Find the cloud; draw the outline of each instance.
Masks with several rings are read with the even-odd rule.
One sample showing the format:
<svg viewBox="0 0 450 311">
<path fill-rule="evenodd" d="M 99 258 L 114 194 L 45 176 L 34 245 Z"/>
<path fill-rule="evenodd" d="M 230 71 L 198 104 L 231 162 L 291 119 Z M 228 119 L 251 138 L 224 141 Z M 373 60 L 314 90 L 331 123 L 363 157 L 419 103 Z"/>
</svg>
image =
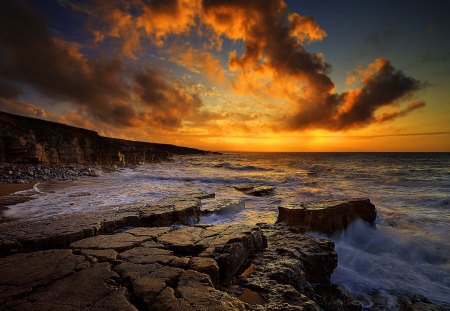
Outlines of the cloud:
<svg viewBox="0 0 450 311">
<path fill-rule="evenodd" d="M 143 70 L 133 70 L 124 66 L 122 60 L 115 56 L 109 57 L 100 53 L 100 57 L 87 57 L 77 44 L 50 35 L 45 21 L 21 1 L 1 1 L 0 6 L 0 64 L 0 77 L 12 81 L 28 84 L 43 94 L 58 101 L 72 102 L 80 113 L 87 115 L 94 121 L 119 127 L 131 127 L 144 120 L 153 126 L 155 131 L 159 128 L 180 127 L 185 114 L 197 110 L 201 105 L 201 101 L 193 95 L 188 94 L 181 88 L 167 81 L 163 75 L 155 71 Z M 0 87 L 0 92 L 9 97 L 18 95 L 18 91 L 3 83 Z"/>
<path fill-rule="evenodd" d="M 201 101 L 197 95 L 185 92 L 182 87 L 178 87 L 173 83 L 168 82 L 160 73 L 147 68 L 146 70 L 135 74 L 134 78 L 135 82 L 134 91 L 141 103 L 143 110 L 143 116 L 144 122 L 150 122 L 165 129 L 180 127 L 183 119 L 193 115 L 197 113 L 202 105 Z"/>
<path fill-rule="evenodd" d="M 3 81 L 0 80 L 0 98 L 4 97 L 2 98 L 10 99 L 19 97 L 22 93 L 22 91 L 17 85 Z"/>
<path fill-rule="evenodd" d="M 422 101 L 417 101 L 419 102 L 414 102 L 407 105 L 407 107 L 401 110 L 394 112 L 389 112 L 383 113 L 380 117 L 376 118 L 377 122 L 384 122 L 393 120 L 399 117 L 405 116 L 411 112 L 417 109 L 424 107 L 426 103 Z"/>
<path fill-rule="evenodd" d="M 75 112 L 87 117 L 92 123 L 107 127 L 133 128 L 139 127 L 141 131 L 168 131 L 182 129 L 184 124 L 207 124 L 215 115 L 202 104 L 201 97 L 206 93 L 172 80 L 139 59 L 150 43 L 158 48 L 166 48 L 170 60 L 196 73 L 204 74 L 209 82 L 231 86 L 235 94 L 256 97 L 274 106 L 258 115 L 265 123 L 261 128 L 288 131 L 298 131 L 314 128 L 320 128 L 337 131 L 363 127 L 373 123 L 388 121 L 405 115 L 425 105 L 415 104 L 379 115 L 381 108 L 396 105 L 422 87 L 422 83 L 393 67 L 389 60 L 377 59 L 365 69 L 358 68 L 351 80 L 361 86 L 342 93 L 335 93 L 335 85 L 329 75 L 331 68 L 322 53 L 310 53 L 305 46 L 325 39 L 327 34 L 313 18 L 290 12 L 284 0 L 170 0 L 96 1 L 75 3 L 69 0 L 58 0 L 62 4 L 86 15 L 94 51 L 89 53 L 78 44 L 49 34 L 45 21 L 20 1 L 0 1 L 0 78 L 16 83 L 27 84 L 48 97 L 73 104 Z M 226 46 L 235 46 L 237 50 L 226 51 L 228 68 L 223 68 L 220 60 L 210 50 L 223 48 L 222 42 L 227 42 Z M 172 37 L 189 39 L 187 46 L 180 44 L 176 49 L 166 44 Z M 21 95 L 10 86 L 0 85 L 0 91 L 13 98 Z M 215 113 L 222 122 L 225 115 L 230 117 L 229 123 L 240 122 L 241 111 L 238 118 L 237 114 Z M 231 111 L 237 108 L 238 103 L 230 103 L 223 108 Z M 249 112 L 253 101 L 242 101 L 248 104 L 242 111 Z"/>
<path fill-rule="evenodd" d="M 189 47 L 182 49 L 177 47 L 169 50 L 170 60 L 175 62 L 179 65 L 186 68 L 191 71 L 195 73 L 204 73 L 209 81 L 214 82 L 222 82 L 224 79 L 225 71 L 221 64 L 219 59 L 214 56 L 209 52 L 197 50 L 191 47 Z"/>
<path fill-rule="evenodd" d="M 411 94 L 421 88 L 423 84 L 419 81 L 407 76 L 402 72 L 394 68 L 389 61 L 382 59 L 377 59 L 364 70 L 360 69 L 358 72 L 361 79 L 362 87 L 339 94 L 326 94 L 312 98 L 317 101 L 309 105 L 305 105 L 301 106 L 299 111 L 293 117 L 287 118 L 288 125 L 290 129 L 321 128 L 332 130 L 346 130 L 352 128 L 357 128 L 366 126 L 374 122 L 381 122 L 393 119 L 405 115 L 414 110 L 425 105 L 425 103 L 415 104 L 397 113 L 392 114 L 377 119 L 375 113 L 379 108 L 392 105 L 401 99 Z"/>
<path fill-rule="evenodd" d="M 322 41 L 326 37 L 326 33 L 316 22 L 312 17 L 306 16 L 302 16 L 297 13 L 293 13 L 288 16 L 290 27 L 290 35 L 297 38 L 301 43 L 305 42 Z"/>
<path fill-rule="evenodd" d="M 8 98 L 0 98 L 0 106 L 2 111 L 10 113 L 15 114 L 40 118 L 47 119 L 48 115 L 46 111 L 42 108 L 36 106 L 32 104 L 23 102 L 19 100 Z"/>
</svg>

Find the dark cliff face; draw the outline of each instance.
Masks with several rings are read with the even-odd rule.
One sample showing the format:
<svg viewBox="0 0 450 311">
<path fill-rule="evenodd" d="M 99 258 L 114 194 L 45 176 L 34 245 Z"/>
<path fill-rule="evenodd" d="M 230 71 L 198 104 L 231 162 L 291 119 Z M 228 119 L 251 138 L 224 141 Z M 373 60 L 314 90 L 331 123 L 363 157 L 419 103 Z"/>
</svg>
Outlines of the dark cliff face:
<svg viewBox="0 0 450 311">
<path fill-rule="evenodd" d="M 163 144 L 130 141 L 99 136 L 97 132 L 48 121 L 0 112 L 0 162 L 21 163 L 89 163 L 112 164 L 138 164 L 166 159 L 171 155 L 182 154 L 203 154 L 207 152 L 196 149 Z"/>
</svg>

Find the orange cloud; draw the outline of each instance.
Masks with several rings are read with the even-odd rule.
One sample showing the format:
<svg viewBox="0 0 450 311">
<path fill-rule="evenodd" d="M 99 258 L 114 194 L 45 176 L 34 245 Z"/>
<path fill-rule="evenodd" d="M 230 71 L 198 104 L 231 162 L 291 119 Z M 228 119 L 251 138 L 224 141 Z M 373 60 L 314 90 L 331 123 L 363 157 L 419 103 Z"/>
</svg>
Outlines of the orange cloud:
<svg viewBox="0 0 450 311">
<path fill-rule="evenodd" d="M 297 13 L 291 13 L 288 18 L 290 26 L 290 32 L 291 36 L 296 37 L 300 43 L 306 42 L 321 41 L 327 36 L 326 32 L 322 29 L 320 27 L 312 17 L 306 16 L 302 16 Z"/>
<path fill-rule="evenodd" d="M 366 68 L 357 68 L 349 81 L 359 83 L 356 88 L 340 94 L 335 93 L 335 85 L 329 75 L 330 67 L 322 53 L 311 53 L 305 49 L 308 44 L 322 40 L 328 35 L 313 18 L 289 12 L 284 0 L 201 0 L 131 0 L 116 0 L 72 4 L 70 6 L 90 16 L 88 27 L 93 37 L 95 53 L 87 54 L 79 45 L 50 34 L 44 20 L 28 7 L 18 2 L 0 2 L 1 11 L 6 12 L 0 22 L 0 58 L 8 60 L 0 64 L 1 79 L 17 85 L 25 84 L 57 102 L 70 103 L 72 110 L 65 115 L 67 122 L 92 126 L 106 133 L 113 133 L 115 128 L 120 135 L 142 137 L 151 132 L 159 135 L 199 133 L 203 135 L 264 130 L 293 131 L 320 128 L 336 131 L 346 130 L 395 119 L 423 107 L 423 103 L 397 108 L 399 101 L 419 89 L 423 84 L 393 67 L 388 60 L 377 59 Z M 221 92 L 229 86 L 232 91 L 227 94 L 232 100 L 220 102 L 222 96 L 211 87 L 199 86 L 198 81 L 191 85 L 182 85 L 182 79 L 174 80 L 139 60 L 150 43 L 159 48 L 164 48 L 170 60 L 194 72 L 204 74 L 210 83 L 216 83 Z M 230 43 L 235 46 L 228 51 L 227 68 L 223 68 L 220 61 L 210 49 L 223 49 L 222 42 Z M 192 35 L 199 39 L 175 47 L 167 47 L 168 38 L 177 36 L 190 40 Z M 17 100 L 21 92 L 3 85 L 3 100 Z M 208 93 L 210 106 L 201 101 Z M 264 101 L 262 105 L 254 104 L 257 100 Z M 74 115 L 80 114 L 85 122 Z M 107 47 L 107 54 L 101 49 Z"/>
<path fill-rule="evenodd" d="M 204 73 L 210 82 L 219 82 L 224 81 L 225 71 L 221 64 L 219 59 L 215 57 L 209 52 L 196 50 L 192 47 L 188 47 L 184 49 L 177 48 L 173 48 L 170 52 L 170 59 L 175 62 L 181 66 L 186 68 L 193 72 L 198 73 Z"/>
</svg>

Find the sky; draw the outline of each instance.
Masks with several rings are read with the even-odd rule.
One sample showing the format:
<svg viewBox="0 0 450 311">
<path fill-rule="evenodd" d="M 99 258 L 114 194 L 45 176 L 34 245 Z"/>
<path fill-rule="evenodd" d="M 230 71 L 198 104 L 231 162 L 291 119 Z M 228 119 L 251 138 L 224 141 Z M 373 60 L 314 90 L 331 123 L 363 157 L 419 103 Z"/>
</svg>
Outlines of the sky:
<svg viewBox="0 0 450 311">
<path fill-rule="evenodd" d="M 1 0 L 0 5 L 0 110 L 95 130 L 101 135 L 136 140 L 175 144 L 217 151 L 305 152 L 320 151 L 450 151 L 450 32 L 449 5 L 447 1 L 418 1 L 246 0 L 117 0 L 105 1 L 43 0 L 37 1 Z"/>
</svg>

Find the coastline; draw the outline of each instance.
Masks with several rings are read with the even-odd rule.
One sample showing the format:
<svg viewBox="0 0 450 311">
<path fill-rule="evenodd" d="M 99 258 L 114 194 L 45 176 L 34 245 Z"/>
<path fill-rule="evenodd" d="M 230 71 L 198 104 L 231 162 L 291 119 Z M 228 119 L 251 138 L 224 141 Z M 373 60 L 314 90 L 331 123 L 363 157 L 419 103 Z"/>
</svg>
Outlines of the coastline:
<svg viewBox="0 0 450 311">
<path fill-rule="evenodd" d="M 99 264 L 106 263 L 114 270 L 120 263 L 138 261 L 144 260 L 141 255 L 140 259 L 136 259 L 134 252 L 140 253 L 145 250 L 147 253 L 145 261 L 162 260 L 160 252 L 167 255 L 178 257 L 180 261 L 185 261 L 189 263 L 183 269 L 190 267 L 191 262 L 185 257 L 187 252 L 189 256 L 194 256 L 196 259 L 197 254 L 195 250 L 198 246 L 191 240 L 182 242 L 181 246 L 177 244 L 168 248 L 160 246 L 156 247 L 158 254 L 152 253 L 157 251 L 147 249 L 149 244 L 158 243 L 160 237 L 152 238 L 152 243 L 141 244 L 136 241 L 137 245 L 127 246 L 127 250 L 123 250 L 121 246 L 111 252 L 111 244 L 105 244 L 105 239 L 119 239 L 121 244 L 123 238 L 129 235 L 120 235 L 121 232 L 130 228 L 142 228 L 135 230 L 140 232 L 149 229 L 157 227 L 165 226 L 174 231 L 173 235 L 177 236 L 184 231 L 176 232 L 180 229 L 184 229 L 188 235 L 197 228 L 210 228 L 210 225 L 201 221 L 201 225 L 195 225 L 190 217 L 197 218 L 195 209 L 200 208 L 200 214 L 202 214 L 202 208 L 206 206 L 205 202 L 212 203 L 216 202 L 217 205 L 209 206 L 211 211 L 215 209 L 211 207 L 220 206 L 226 197 L 230 201 L 229 197 L 221 195 L 215 198 L 210 194 L 192 193 L 192 188 L 190 193 L 186 193 L 180 198 L 171 197 L 161 202 L 147 203 L 143 200 L 135 204 L 120 204 L 108 208 L 102 207 L 98 209 L 94 208 L 88 211 L 78 212 L 64 216 L 52 217 L 46 221 L 37 219 L 30 221 L 13 220 L 11 224 L 6 223 L 0 224 L 0 243 L 3 249 L 8 245 L 12 247 L 5 255 L 12 260 L 15 253 L 20 253 L 16 256 L 28 254 L 39 257 L 49 253 L 52 258 L 60 253 L 53 250 L 59 249 L 62 250 L 70 250 L 70 254 L 77 256 L 81 255 L 96 263 L 92 264 L 96 268 Z M 132 191 L 130 195 L 135 195 L 134 188 L 123 183 L 135 178 L 140 181 L 142 186 L 148 183 L 161 183 L 165 181 L 175 182 L 179 185 L 187 181 L 192 186 L 191 181 L 202 180 L 208 184 L 211 184 L 211 179 L 205 177 L 210 177 L 211 171 L 203 171 L 208 176 L 197 175 L 193 178 L 191 171 L 192 167 L 198 167 L 198 170 L 203 170 L 203 166 L 198 166 L 200 162 L 204 163 L 206 159 L 202 157 L 194 159 L 190 158 L 190 165 L 186 166 L 187 170 L 183 172 L 179 170 L 181 161 L 177 160 L 150 166 L 138 166 L 136 170 L 128 171 L 124 174 L 118 174 L 108 181 L 110 183 L 119 183 L 120 186 Z M 239 291 L 230 294 L 235 297 L 239 298 L 250 305 L 257 303 L 258 308 L 249 307 L 244 310 L 265 310 L 263 306 L 270 305 L 273 307 L 275 292 L 283 289 L 275 284 L 273 288 L 277 288 L 277 291 L 270 291 L 270 287 L 260 292 L 257 286 L 260 283 L 252 283 L 251 287 L 245 287 L 243 292 Z M 211 157 L 208 165 L 217 171 L 244 174 L 248 174 L 248 172 L 257 172 L 266 176 L 268 172 L 272 172 L 270 167 L 262 167 L 257 163 L 249 165 L 227 161 L 217 163 L 215 158 Z M 73 182 L 71 177 L 61 181 L 52 181 L 40 184 L 38 188 L 44 192 L 49 193 L 48 197 L 52 197 L 51 191 L 52 191 L 72 185 L 83 184 L 83 180 L 89 181 L 83 185 L 87 185 L 100 184 L 91 176 L 73 178 L 77 180 Z M 420 306 L 428 310 L 445 310 L 445 308 L 440 308 L 438 304 L 433 305 L 427 300 L 422 297 L 417 297 L 399 294 L 397 297 L 400 304 L 409 310 L 420 310 Z M 326 286 L 312 287 L 317 296 L 312 296 L 308 291 L 303 288 L 295 291 L 302 294 L 306 294 L 315 303 L 323 307 L 327 302 L 319 299 L 328 295 L 335 296 L 330 284 L 326 283 Z M 238 187 L 234 184 L 224 185 L 236 193 L 240 193 L 250 198 L 253 194 L 266 196 L 269 200 L 278 194 L 281 186 L 278 183 L 277 187 L 271 186 L 268 192 L 255 193 L 247 189 L 245 183 Z M 67 197 L 70 201 L 66 201 L 66 205 L 61 205 L 62 207 L 76 210 L 78 199 L 84 200 L 90 202 L 94 202 L 94 198 L 95 190 L 91 191 L 87 190 L 90 194 L 84 196 L 85 192 L 79 189 L 72 190 Z M 80 245 L 75 243 L 76 247 L 69 246 L 76 241 L 90 239 L 98 236 L 98 243 L 87 248 L 76 248 Z M 271 236 L 273 231 L 275 236 L 280 235 L 285 230 L 270 226 L 266 228 L 260 225 L 255 226 L 263 229 L 263 235 Z M 313 176 L 305 178 L 317 179 L 317 172 L 321 172 L 321 168 L 312 166 L 310 167 L 301 167 L 300 169 L 305 170 L 305 176 Z M 299 240 L 304 239 L 313 243 L 308 235 L 293 229 L 287 229 L 295 240 Z M 215 269 L 209 266 L 209 270 L 201 272 L 209 275 L 214 288 L 217 290 L 229 290 L 214 285 L 216 274 L 210 272 Z M 264 260 L 264 252 L 268 252 L 274 256 L 280 256 L 276 252 L 271 253 L 270 249 L 266 250 L 262 249 L 252 255 L 259 257 L 259 260 Z M 349 298 L 345 307 L 346 310 L 361 310 L 356 307 L 351 305 L 355 302 L 354 298 Z M 381 306 L 388 302 L 382 300 L 375 296 L 372 298 L 381 300 L 376 301 L 378 308 L 373 308 L 369 310 L 384 310 Z M 217 210 L 217 217 L 222 219 L 234 208 L 228 209 L 225 207 L 224 212 Z M 329 249 L 321 251 L 323 256 L 334 257 L 333 252 L 337 251 L 333 245 L 333 250 Z M 320 248 L 312 250 L 310 261 L 316 262 L 315 256 L 319 256 L 320 252 Z M 107 174 L 104 178 L 99 179 L 101 185 L 98 189 L 105 189 L 105 194 L 112 193 L 107 188 L 103 188 L 103 182 L 109 178 Z M 258 279 L 252 279 L 260 282 L 266 280 L 267 272 L 258 275 Z M 228 224 L 227 230 L 236 230 L 242 225 L 236 224 Z M 243 276 L 246 282 L 257 276 L 253 273 Z M 221 239 L 225 239 L 226 234 L 221 231 L 216 235 Z M 308 252 L 307 243 L 299 249 L 302 252 Z M 287 255 L 283 258 L 283 263 L 294 259 Z M 78 193 L 84 195 L 73 200 L 72 194 Z M 324 268 L 314 264 L 313 268 L 319 271 Z M 21 234 L 26 233 L 26 236 L 20 235 L 15 236 L 16 229 Z M 258 188 L 262 186 L 255 182 L 252 186 Z M 160 210 L 161 206 L 168 206 L 166 211 Z M 220 228 L 223 226 L 215 224 L 212 228 Z M 59 169 L 67 169 L 67 165 L 62 165 Z M 290 278 L 290 274 L 283 274 L 283 277 Z M 161 266 L 168 267 L 173 267 L 169 264 L 165 264 Z M 287 303 L 279 300 L 278 300 L 276 304 Z M 19 266 L 26 262 L 17 261 Z M 239 281 L 242 276 L 234 275 Z M 142 191 L 147 191 L 150 195 L 152 192 L 147 189 Z M 220 247 L 232 247 L 227 244 Z M 12 244 L 17 240 L 20 244 Z M 127 252 L 133 253 L 132 258 Z M 123 275 L 119 273 L 122 282 Z M 174 261 L 174 257 L 163 257 L 170 258 Z M 5 243 L 6 237 L 9 244 Z M 8 234 L 2 236 L 5 231 Z M 286 241 L 280 241 L 283 245 Z M 109 256 L 116 256 L 115 258 L 107 257 Z M 301 275 L 301 271 L 297 271 L 298 274 Z M 331 297 L 329 301 L 335 301 Z M 230 155 L 225 158 L 230 159 Z M 167 170 L 172 170 L 167 174 Z M 70 205 L 73 201 L 75 205 Z M 262 187 L 266 190 L 267 186 Z M 288 248 L 285 252 L 289 253 Z M 339 254 L 340 262 L 342 259 Z M 219 181 L 223 183 L 224 179 Z M 42 198 L 47 196 L 38 196 Z M 296 280 L 300 282 L 301 278 Z M 329 309 L 324 307 L 325 311 Z M 177 214 L 173 214 L 176 210 Z M 223 267 L 218 271 L 222 271 Z M 74 274 L 78 275 L 78 271 Z M 139 297 L 132 296 L 138 299 Z M 241 187 L 244 185 L 245 189 Z"/>
<path fill-rule="evenodd" d="M 86 178 L 96 177 L 117 171 L 119 169 L 117 165 L 79 164 L 18 164 L 2 163 L 0 166 L 0 223 L 14 220 L 4 216 L 4 212 L 9 206 L 27 202 L 33 199 L 33 195 L 38 191 L 49 192 L 66 188 L 71 186 L 71 182 Z"/>
</svg>

